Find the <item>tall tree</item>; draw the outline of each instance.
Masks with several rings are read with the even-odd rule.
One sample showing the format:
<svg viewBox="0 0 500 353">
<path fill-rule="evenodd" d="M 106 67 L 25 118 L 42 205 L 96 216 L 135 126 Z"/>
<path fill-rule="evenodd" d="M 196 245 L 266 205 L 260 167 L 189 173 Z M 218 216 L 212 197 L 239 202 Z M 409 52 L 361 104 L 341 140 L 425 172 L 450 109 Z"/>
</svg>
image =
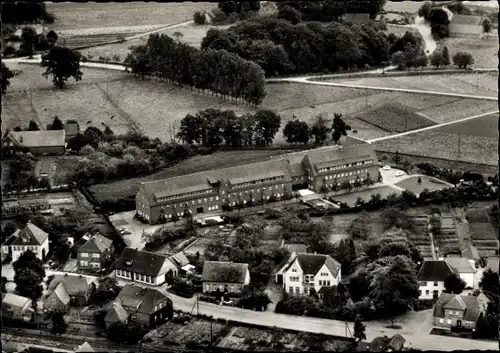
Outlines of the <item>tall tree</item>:
<svg viewBox="0 0 500 353">
<path fill-rule="evenodd" d="M 38 125 L 34 120 L 30 120 L 27 131 L 39 131 L 40 129 Z"/>
<path fill-rule="evenodd" d="M 474 64 L 474 59 L 471 53 L 467 52 L 459 51 L 461 52 L 457 52 L 454 54 L 452 59 L 454 64 L 460 68 L 466 68 L 469 66 Z"/>
<path fill-rule="evenodd" d="M 431 55 L 430 60 L 431 65 L 437 67 L 435 68 L 439 68 L 439 66 L 444 66 L 444 56 L 443 52 L 439 51 L 436 51 Z"/>
<path fill-rule="evenodd" d="M 354 324 L 354 332 L 353 336 L 356 340 L 357 342 L 361 342 L 361 341 L 366 339 L 366 335 L 365 330 L 366 332 L 366 327 L 367 326 L 362 323 L 360 315 L 356 315 L 355 321 Z"/>
<path fill-rule="evenodd" d="M 499 286 L 500 288 L 499 274 L 498 272 L 494 272 L 491 268 L 487 268 L 483 273 L 479 286 L 481 289 L 490 300 L 495 303 L 498 308 L 499 297 L 498 290 Z"/>
<path fill-rule="evenodd" d="M 336 143 L 334 144 L 338 144 L 342 136 L 347 136 L 347 132 L 351 130 L 351 126 L 345 123 L 345 122 L 342 118 L 342 114 L 339 114 L 335 113 L 332 128 L 333 132 L 332 133 L 332 140 Z"/>
<path fill-rule="evenodd" d="M 445 290 L 448 293 L 457 294 L 461 294 L 465 288 L 467 286 L 466 285 L 465 281 L 456 274 L 452 274 L 446 278 L 444 282 Z"/>
<path fill-rule="evenodd" d="M 62 121 L 57 117 L 59 116 L 55 116 L 49 130 L 62 130 L 64 129 Z"/>
<path fill-rule="evenodd" d="M 306 122 L 300 121 L 296 119 L 288 121 L 283 130 L 283 136 L 287 138 L 287 142 L 292 143 L 307 143 L 309 139 L 309 128 Z"/>
<path fill-rule="evenodd" d="M 41 66 L 46 67 L 46 71 L 42 75 L 47 78 L 52 75 L 53 79 L 53 83 L 62 90 L 66 82 L 72 76 L 77 82 L 81 80 L 83 75 L 82 71 L 80 71 L 80 61 L 81 57 L 80 54 L 68 48 L 55 46 L 51 48 L 47 54 L 42 56 L 42 61 Z"/>
<path fill-rule="evenodd" d="M 310 133 L 314 138 L 316 146 L 317 145 L 323 145 L 323 143 L 327 140 L 328 136 L 332 129 L 327 126 L 326 121 L 322 116 L 318 116 L 313 124 L 310 129 Z"/>
<path fill-rule="evenodd" d="M 369 214 L 365 211 L 362 211 L 360 216 L 353 220 L 345 231 L 355 239 L 366 240 L 370 235 L 372 231 L 371 222 Z"/>
<path fill-rule="evenodd" d="M 2 94 L 5 93 L 7 89 L 10 84 L 10 79 L 14 77 L 14 75 L 12 71 L 6 66 L 4 62 L 2 62 L 1 65 L 1 90 Z"/>
<path fill-rule="evenodd" d="M 268 145 L 272 143 L 276 134 L 279 130 L 281 122 L 281 118 L 278 114 L 271 110 L 266 109 L 262 110 L 258 110 L 254 116 L 255 122 L 255 131 L 254 129 L 255 136 L 254 136 L 256 144 L 263 146 Z"/>
<path fill-rule="evenodd" d="M 38 38 L 35 30 L 31 27 L 24 27 L 22 30 L 21 36 L 23 43 L 21 47 L 22 51 L 23 49 L 27 56 L 28 55 L 30 59 L 33 58 L 33 55 L 36 42 L 37 38 Z"/>
<path fill-rule="evenodd" d="M 490 33 L 491 29 L 492 29 L 492 23 L 490 19 L 489 18 L 485 18 L 482 23 L 483 31 L 485 33 Z"/>
<path fill-rule="evenodd" d="M 419 287 L 413 263 L 406 256 L 398 255 L 398 256 L 385 258 L 381 265 L 371 273 L 370 289 L 371 289 L 370 295 L 376 305 L 385 310 L 391 316 L 391 326 L 394 326 L 393 318 L 396 314 L 408 311 L 419 296 Z"/>
<path fill-rule="evenodd" d="M 442 53 L 443 53 L 443 64 L 446 68 L 451 63 L 450 58 L 450 54 L 448 49 L 447 46 L 444 46 Z"/>
<path fill-rule="evenodd" d="M 17 261 L 13 263 L 13 268 L 15 273 L 14 277 L 14 281 L 16 285 L 16 290 L 19 294 L 19 295 L 31 298 L 33 307 L 36 308 L 36 304 L 38 300 L 42 295 L 43 291 L 42 282 L 45 276 L 45 272 L 42 261 L 30 250 L 28 250 L 21 254 Z"/>
<path fill-rule="evenodd" d="M 277 18 L 286 20 L 295 25 L 296 24 L 300 22 L 301 22 L 302 16 L 301 12 L 294 8 L 286 5 L 282 7 L 279 7 L 278 11 Z"/>
</svg>

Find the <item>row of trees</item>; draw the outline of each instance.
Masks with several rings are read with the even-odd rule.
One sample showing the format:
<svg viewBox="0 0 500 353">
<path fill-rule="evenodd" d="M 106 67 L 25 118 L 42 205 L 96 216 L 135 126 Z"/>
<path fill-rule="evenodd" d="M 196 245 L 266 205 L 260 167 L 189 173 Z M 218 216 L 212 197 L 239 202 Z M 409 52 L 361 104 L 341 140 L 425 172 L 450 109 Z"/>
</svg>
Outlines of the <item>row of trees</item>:
<svg viewBox="0 0 500 353">
<path fill-rule="evenodd" d="M 12 71 L 6 66 L 4 62 L 2 62 L 1 65 L 1 70 L 0 74 L 1 78 L 1 93 L 4 94 L 9 86 L 10 86 L 10 79 L 14 77 L 14 75 Z"/>
<path fill-rule="evenodd" d="M 431 29 L 431 35 L 436 39 L 440 39 L 444 38 L 449 37 L 449 27 L 450 21 L 447 12 L 442 8 L 428 1 L 426 1 L 420 8 L 418 11 L 418 15 L 424 18 L 426 22 L 430 23 Z"/>
<path fill-rule="evenodd" d="M 237 98 L 254 105 L 260 105 L 266 94 L 264 87 L 264 74 L 261 68 L 254 63 L 243 59 L 237 55 L 221 50 L 200 50 L 174 40 L 166 35 L 152 34 L 149 38 L 147 44 L 133 47 L 124 62 L 134 75 L 138 75 L 142 77 L 155 77 L 173 83 L 204 91 L 208 90 L 223 97 Z"/>
<path fill-rule="evenodd" d="M 296 116 L 286 124 L 283 130 L 283 135 L 289 143 L 300 143 L 307 144 L 312 137 L 316 145 L 322 145 L 327 140 L 330 133 L 333 143 L 338 144 L 342 136 L 346 136 L 351 129 L 351 126 L 346 123 L 342 118 L 342 114 L 334 113 L 334 119 L 331 127 L 328 127 L 324 118 L 320 116 L 317 117 L 314 123 L 310 126 L 305 122 L 298 120 Z"/>
<path fill-rule="evenodd" d="M 335 72 L 347 69 L 380 65 L 388 61 L 390 53 L 394 52 L 401 44 L 396 43 L 397 36 L 390 37 L 396 41 L 391 45 L 388 37 L 383 31 L 379 31 L 375 24 L 343 23 L 334 22 L 327 24 L 316 22 L 301 23 L 294 25 L 284 19 L 270 18 L 258 18 L 242 22 L 224 30 L 210 29 L 203 40 L 201 45 L 202 49 L 226 50 L 248 60 L 254 61 L 263 69 L 267 76 L 291 74 L 301 74 L 313 72 Z"/>
<path fill-rule="evenodd" d="M 307 1 L 287 1 L 278 3 L 278 17 L 285 18 L 296 19 L 306 21 L 311 21 L 330 22 L 333 20 L 337 21 L 341 19 L 342 16 L 348 13 L 368 13 L 371 19 L 375 18 L 377 14 L 381 12 L 387 0 L 374 0 L 370 1 L 366 0 L 345 1 L 329 0 L 325 1 L 317 1 L 313 2 Z M 293 16 L 288 17 L 291 13 Z"/>
<path fill-rule="evenodd" d="M 55 17 L 51 13 L 47 12 L 45 3 L 23 2 L 6 2 L 2 4 L 1 19 L 3 23 L 10 24 L 18 24 L 33 23 L 37 22 L 42 21 L 49 23 L 54 23 Z"/>
</svg>

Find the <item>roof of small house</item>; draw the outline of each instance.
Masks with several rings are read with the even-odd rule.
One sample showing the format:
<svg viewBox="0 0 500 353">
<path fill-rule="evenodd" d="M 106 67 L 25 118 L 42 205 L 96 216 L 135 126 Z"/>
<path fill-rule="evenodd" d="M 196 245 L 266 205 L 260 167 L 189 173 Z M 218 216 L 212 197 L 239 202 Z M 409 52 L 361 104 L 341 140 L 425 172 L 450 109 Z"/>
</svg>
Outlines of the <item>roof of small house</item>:
<svg viewBox="0 0 500 353">
<path fill-rule="evenodd" d="M 79 126 L 77 122 L 67 122 L 63 124 L 63 126 L 67 136 L 74 136 L 78 134 L 79 130 Z"/>
<path fill-rule="evenodd" d="M 20 146 L 29 147 L 40 147 L 61 146 L 65 146 L 65 130 L 40 130 L 38 131 L 10 131 L 8 136 Z"/>
<path fill-rule="evenodd" d="M 244 263 L 237 263 L 217 261 L 205 261 L 204 264 L 202 274 L 202 281 L 205 282 L 237 283 L 244 283 L 245 281 L 248 269 L 248 264 Z"/>
<path fill-rule="evenodd" d="M 449 265 L 446 261 L 442 260 L 425 260 L 420 269 L 417 275 L 417 281 L 444 281 L 449 276 L 453 274 L 458 274 L 458 271 Z"/>
<path fill-rule="evenodd" d="M 97 253 L 102 253 L 111 248 L 113 241 L 109 239 L 98 233 L 97 234 L 91 235 L 87 241 L 83 245 L 79 246 L 77 251 L 82 252 Z"/>
<path fill-rule="evenodd" d="M 31 301 L 31 299 L 11 293 L 6 293 L 2 295 L 2 305 L 8 305 L 14 307 L 21 308 L 25 307 L 25 305 Z"/>
<path fill-rule="evenodd" d="M 70 298 L 62 282 L 59 282 L 55 287 L 50 293 L 46 299 L 45 302 L 46 303 L 52 298 L 57 298 L 62 304 L 67 305 L 69 304 L 70 300 Z"/>
<path fill-rule="evenodd" d="M 90 278 L 85 276 L 75 276 L 66 274 L 64 275 L 58 275 L 54 276 L 47 289 L 52 292 L 59 284 L 62 284 L 67 294 L 71 296 L 85 295 L 90 285 L 94 281 Z"/>
<path fill-rule="evenodd" d="M 88 342 L 84 342 L 81 346 L 79 346 L 75 352 L 76 353 L 88 353 L 95 352 L 93 348 L 92 348 Z"/>
<path fill-rule="evenodd" d="M 11 243 L 11 245 L 21 245 L 25 246 L 36 245 L 42 245 L 44 241 L 48 238 L 48 234 L 35 225 L 31 223 L 27 223 L 26 227 L 21 230 L 16 230 L 13 235 L 15 238 Z M 22 241 L 26 238 L 26 242 Z"/>
<path fill-rule="evenodd" d="M 459 273 L 474 273 L 476 272 L 475 268 L 473 268 L 468 259 L 463 257 L 449 257 L 444 260 L 450 265 L 450 266 L 458 270 Z"/>
<path fill-rule="evenodd" d="M 130 271 L 154 277 L 158 275 L 165 261 L 169 261 L 167 256 L 143 251 L 136 250 L 131 248 L 125 248 L 118 259 L 113 264 L 113 268 Z"/>
<path fill-rule="evenodd" d="M 183 267 L 189 264 L 190 262 L 189 260 L 184 253 L 184 252 L 181 251 L 169 257 L 170 260 L 177 266 L 182 268 Z"/>
<path fill-rule="evenodd" d="M 104 320 L 110 323 L 123 322 L 128 318 L 129 314 L 123 307 L 120 303 L 121 302 L 114 302 L 112 307 L 107 313 Z"/>
<path fill-rule="evenodd" d="M 156 289 L 145 287 L 141 287 L 134 284 L 128 284 L 122 288 L 116 299 L 116 301 L 120 303 L 126 311 L 135 311 L 148 314 L 155 312 L 154 307 L 162 302 L 169 301 L 170 303 L 170 299 Z"/>
<path fill-rule="evenodd" d="M 334 259 L 328 255 L 318 254 L 298 253 L 295 257 L 299 264 L 304 274 L 316 275 L 324 264 L 330 271 L 334 277 L 336 277 L 341 267 L 339 262 Z M 295 258 L 290 264 L 283 272 L 285 272 L 288 270 L 295 260 Z"/>
<path fill-rule="evenodd" d="M 457 310 L 465 310 L 463 321 L 471 321 L 475 322 L 478 318 L 480 314 L 481 310 L 481 306 L 478 297 L 470 295 L 463 295 L 463 296 L 447 293 L 442 293 L 436 303 L 434 307 L 434 317 L 443 318 L 445 317 L 444 309 Z"/>
</svg>

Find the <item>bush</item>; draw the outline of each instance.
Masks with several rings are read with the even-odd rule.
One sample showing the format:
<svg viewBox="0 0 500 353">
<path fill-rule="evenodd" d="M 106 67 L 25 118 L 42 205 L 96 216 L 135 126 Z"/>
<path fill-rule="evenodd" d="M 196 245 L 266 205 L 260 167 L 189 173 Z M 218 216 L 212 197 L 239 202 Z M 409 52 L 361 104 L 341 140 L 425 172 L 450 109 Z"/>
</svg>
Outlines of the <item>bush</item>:
<svg viewBox="0 0 500 353">
<path fill-rule="evenodd" d="M 193 16 L 193 20 L 196 25 L 205 25 L 206 23 L 206 18 L 205 14 L 198 11 L 196 12 L 195 12 Z"/>
<path fill-rule="evenodd" d="M 3 53 L 4 53 L 5 56 L 9 56 L 17 54 L 16 53 L 16 49 L 14 47 L 10 46 L 6 46 Z"/>
<path fill-rule="evenodd" d="M 12 262 L 12 258 L 11 254 L 8 254 L 4 259 L 2 262 L 2 264 L 10 264 Z"/>
</svg>

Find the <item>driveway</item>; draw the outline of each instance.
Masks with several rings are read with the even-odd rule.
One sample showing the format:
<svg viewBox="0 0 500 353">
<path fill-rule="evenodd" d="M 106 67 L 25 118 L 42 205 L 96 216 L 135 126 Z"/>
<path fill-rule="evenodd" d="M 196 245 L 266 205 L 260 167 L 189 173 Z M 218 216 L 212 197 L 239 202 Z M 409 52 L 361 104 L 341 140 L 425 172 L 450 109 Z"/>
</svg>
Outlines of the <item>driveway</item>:
<svg viewBox="0 0 500 353">
<path fill-rule="evenodd" d="M 151 234 L 158 229 L 163 227 L 160 225 L 151 225 L 142 223 L 134 219 L 135 211 L 128 211 L 114 214 L 109 217 L 110 221 L 117 230 L 124 229 L 125 233 L 121 235 L 128 247 L 141 250 L 145 244 L 144 240 L 142 239 L 142 235 L 144 231 Z M 168 226 L 171 224 L 168 223 L 164 226 Z"/>
<path fill-rule="evenodd" d="M 409 26 L 415 28 L 419 31 L 423 38 L 424 39 L 426 52 L 428 56 L 432 54 L 436 49 L 437 45 L 431 34 L 431 28 L 428 23 L 426 23 L 423 17 L 416 16 L 415 20 L 415 24 Z"/>
</svg>

